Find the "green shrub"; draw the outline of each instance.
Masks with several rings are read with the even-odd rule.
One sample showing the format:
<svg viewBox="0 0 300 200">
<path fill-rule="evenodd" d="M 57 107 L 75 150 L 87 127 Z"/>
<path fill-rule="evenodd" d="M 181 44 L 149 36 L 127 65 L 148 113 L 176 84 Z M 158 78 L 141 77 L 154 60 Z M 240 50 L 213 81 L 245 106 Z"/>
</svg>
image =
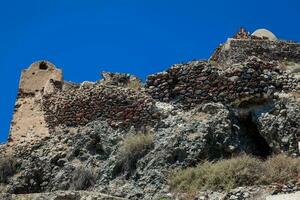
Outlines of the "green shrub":
<svg viewBox="0 0 300 200">
<path fill-rule="evenodd" d="M 16 171 L 17 162 L 16 161 L 12 156 L 8 156 L 4 157 L 0 157 L 0 183 L 7 183 L 8 178 L 13 175 Z"/>
<path fill-rule="evenodd" d="M 138 134 L 134 135 L 130 135 L 125 138 L 124 139 L 122 144 L 120 148 L 119 155 L 122 165 L 123 163 L 123 168 L 128 171 L 134 170 L 136 166 L 136 162 L 148 152 L 153 146 L 153 136 L 150 134 Z"/>
<path fill-rule="evenodd" d="M 198 165 L 198 166 L 181 170 L 172 171 L 169 177 L 169 183 L 174 190 L 180 192 L 194 192 L 198 190 L 204 189 L 219 190 L 217 189 L 228 190 L 236 187 L 243 186 L 270 184 L 276 182 L 284 183 L 289 180 L 297 178 L 300 173 L 300 159 L 292 158 L 281 155 L 274 156 L 265 161 L 249 156 L 244 155 L 234 158 L 212 162 L 206 161 Z"/>
<path fill-rule="evenodd" d="M 85 168 L 81 166 L 77 168 L 73 171 L 73 173 L 72 180 L 70 188 L 76 190 L 85 190 L 94 185 L 96 181 L 94 172 L 89 168 Z"/>
</svg>

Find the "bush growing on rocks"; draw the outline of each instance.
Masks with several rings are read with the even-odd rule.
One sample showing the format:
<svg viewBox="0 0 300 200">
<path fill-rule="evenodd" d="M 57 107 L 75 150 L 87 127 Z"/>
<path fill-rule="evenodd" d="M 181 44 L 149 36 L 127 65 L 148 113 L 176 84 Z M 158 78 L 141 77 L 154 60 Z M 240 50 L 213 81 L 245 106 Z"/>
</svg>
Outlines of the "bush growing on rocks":
<svg viewBox="0 0 300 200">
<path fill-rule="evenodd" d="M 94 172 L 89 168 L 85 168 L 81 166 L 77 168 L 73 171 L 73 173 L 72 180 L 70 188 L 76 190 L 85 190 L 94 185 L 96 181 L 95 178 Z"/>
<path fill-rule="evenodd" d="M 293 158 L 285 156 L 286 155 L 281 154 L 281 155 L 274 156 L 270 158 L 264 163 L 265 167 L 265 170 L 262 175 L 262 180 L 261 180 L 263 184 L 274 183 L 274 182 L 278 183 L 282 183 L 287 182 L 296 178 L 299 177 L 300 173 L 300 159 Z"/>
<path fill-rule="evenodd" d="M 135 169 L 136 163 L 139 159 L 145 155 L 153 146 L 154 145 L 153 140 L 153 135 L 149 133 L 143 134 L 140 133 L 135 135 L 130 135 L 125 138 L 124 139 L 122 145 L 120 149 L 119 155 L 122 161 L 123 167 L 126 171 L 131 171 Z"/>
<path fill-rule="evenodd" d="M 250 156 L 245 155 L 225 160 L 220 160 L 215 162 L 205 161 L 197 166 L 181 170 L 176 170 L 171 173 L 169 179 L 170 184 L 173 189 L 178 192 L 188 192 L 192 193 L 203 189 L 220 190 L 228 190 L 242 186 L 247 186 L 277 183 L 283 183 L 297 178 L 300 174 L 300 160 L 297 158 L 293 158 L 282 155 L 278 155 L 271 157 L 265 161 L 260 160 Z"/>
<path fill-rule="evenodd" d="M 9 177 L 13 175 L 16 171 L 17 162 L 16 161 L 12 156 L 8 156 L 6 157 L 0 157 L 0 183 L 6 183 L 8 178 Z"/>
</svg>

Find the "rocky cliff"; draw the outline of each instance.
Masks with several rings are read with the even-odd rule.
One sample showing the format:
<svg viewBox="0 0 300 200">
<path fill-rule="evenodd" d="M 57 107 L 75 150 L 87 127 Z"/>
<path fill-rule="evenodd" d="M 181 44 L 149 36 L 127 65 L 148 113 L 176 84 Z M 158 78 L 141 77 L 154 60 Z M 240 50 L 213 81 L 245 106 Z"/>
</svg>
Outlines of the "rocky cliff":
<svg viewBox="0 0 300 200">
<path fill-rule="evenodd" d="M 217 160 L 223 158 L 228 158 L 242 154 L 248 154 L 264 159 L 274 154 L 282 153 L 294 157 L 299 157 L 300 124 L 300 43 L 276 39 L 264 30 L 260 30 L 251 35 L 243 30 L 218 48 L 209 60 L 197 61 L 173 65 L 165 71 L 149 76 L 144 84 L 138 78 L 128 74 L 102 73 L 103 79 L 96 82 L 71 83 L 63 80 L 61 71 L 49 62 L 41 61 L 35 63 L 22 73 L 21 82 L 8 144 L 1 146 L 1 158 L 13 158 L 12 170 L 2 181 L 1 191 L 9 194 L 5 198 L 12 198 L 11 194 L 24 194 L 70 190 L 88 190 L 99 194 L 99 200 L 102 193 L 118 197 L 133 199 L 145 199 L 176 198 L 168 183 L 169 172 L 174 169 L 195 166 L 205 160 Z M 93 198 L 75 193 L 69 196 L 52 199 L 78 199 Z M 77 173 L 84 180 L 78 187 Z"/>
</svg>

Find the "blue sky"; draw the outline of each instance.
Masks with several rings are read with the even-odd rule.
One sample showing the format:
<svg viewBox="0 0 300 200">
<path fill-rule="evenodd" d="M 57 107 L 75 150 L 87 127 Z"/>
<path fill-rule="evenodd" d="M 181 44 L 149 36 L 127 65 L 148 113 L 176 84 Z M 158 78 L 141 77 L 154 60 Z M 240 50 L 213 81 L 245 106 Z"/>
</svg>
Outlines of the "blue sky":
<svg viewBox="0 0 300 200">
<path fill-rule="evenodd" d="M 21 70 L 28 67 L 31 63 L 37 60 L 48 60 L 64 70 L 64 79 L 79 82 L 86 80 L 99 80 L 101 71 L 126 72 L 136 75 L 143 79 L 149 74 L 164 70 L 172 64 L 197 59 L 208 59 L 216 46 L 231 36 L 243 25 L 251 32 L 258 28 L 267 28 L 280 38 L 300 41 L 300 1 L 296 0 L 277 1 L 273 0 L 232 1 L 168 0 L 45 0 L 8 1 L 0 0 L 0 85 L 1 89 L 0 102 L 0 141 L 5 141 L 8 135 Z"/>
</svg>

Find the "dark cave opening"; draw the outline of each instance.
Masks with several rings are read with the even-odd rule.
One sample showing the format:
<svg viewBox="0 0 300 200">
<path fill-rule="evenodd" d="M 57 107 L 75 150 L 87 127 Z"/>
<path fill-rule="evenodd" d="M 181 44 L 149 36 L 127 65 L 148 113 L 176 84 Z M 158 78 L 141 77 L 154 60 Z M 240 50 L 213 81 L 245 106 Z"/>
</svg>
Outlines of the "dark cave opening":
<svg viewBox="0 0 300 200">
<path fill-rule="evenodd" d="M 253 111 L 246 111 L 248 112 L 243 112 L 238 114 L 237 116 L 237 120 L 240 128 L 240 132 L 243 138 L 244 148 L 245 152 L 252 155 L 263 158 L 266 158 L 271 155 L 272 151 L 270 147 L 265 139 L 259 132 L 258 126 L 255 118 L 254 115 Z"/>
</svg>

